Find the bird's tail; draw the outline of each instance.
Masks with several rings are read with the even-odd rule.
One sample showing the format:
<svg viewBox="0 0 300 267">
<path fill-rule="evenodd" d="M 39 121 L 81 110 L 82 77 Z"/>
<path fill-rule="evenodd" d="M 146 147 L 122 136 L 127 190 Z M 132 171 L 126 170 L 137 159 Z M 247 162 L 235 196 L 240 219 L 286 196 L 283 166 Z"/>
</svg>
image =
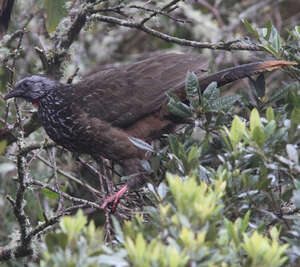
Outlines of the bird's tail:
<svg viewBox="0 0 300 267">
<path fill-rule="evenodd" d="M 204 90 L 211 82 L 216 81 L 219 87 L 237 80 L 254 75 L 267 71 L 271 71 L 285 67 L 286 67 L 298 64 L 294 62 L 284 61 L 274 61 L 256 62 L 237 66 L 225 69 L 219 72 L 203 77 L 199 79 L 199 84 L 201 89 Z"/>
</svg>

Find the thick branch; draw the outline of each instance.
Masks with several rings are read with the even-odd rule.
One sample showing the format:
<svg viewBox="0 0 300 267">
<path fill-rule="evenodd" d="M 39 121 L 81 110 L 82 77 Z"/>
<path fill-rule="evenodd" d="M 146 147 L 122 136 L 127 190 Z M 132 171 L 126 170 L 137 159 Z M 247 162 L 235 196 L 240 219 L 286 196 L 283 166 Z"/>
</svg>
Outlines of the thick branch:
<svg viewBox="0 0 300 267">
<path fill-rule="evenodd" d="M 62 212 L 57 215 L 52 217 L 48 219 L 43 223 L 39 225 L 28 233 L 25 238 L 25 243 L 21 242 L 20 242 L 15 245 L 11 246 L 9 245 L 4 247 L 0 247 L 0 261 L 7 261 L 11 259 L 16 258 L 30 256 L 34 253 L 30 246 L 25 245 L 31 242 L 36 236 L 41 234 L 43 233 L 59 222 L 59 219 L 63 216 L 70 214 L 73 211 L 87 206 L 87 204 L 80 204 L 66 209 Z"/>
</svg>

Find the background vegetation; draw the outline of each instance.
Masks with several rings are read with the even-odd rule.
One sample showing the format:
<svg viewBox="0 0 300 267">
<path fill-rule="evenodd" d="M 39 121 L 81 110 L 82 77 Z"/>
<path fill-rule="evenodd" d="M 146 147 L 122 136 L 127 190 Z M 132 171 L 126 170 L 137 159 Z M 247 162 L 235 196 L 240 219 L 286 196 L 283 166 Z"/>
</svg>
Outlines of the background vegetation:
<svg viewBox="0 0 300 267">
<path fill-rule="evenodd" d="M 170 96 L 169 110 L 191 122 L 178 128 L 178 133 L 166 135 L 152 144 L 138 143 L 153 156 L 143 164 L 149 171 L 149 184 L 139 192 L 130 193 L 121 202 L 115 214 L 104 214 L 99 207 L 107 194 L 99 185 L 102 180 L 116 182 L 115 191 L 127 177 L 120 178 L 111 168 L 112 163 L 105 159 L 98 165 L 84 154 L 76 162 L 70 153 L 54 145 L 39 125 L 34 108 L 26 103 L 6 103 L 1 97 L 0 160 L 0 258 L 4 266 L 115 266 L 298 266 L 300 254 L 300 155 L 300 121 L 299 70 L 295 67 L 236 83 L 220 90 L 213 82 L 199 97 L 195 77 L 190 72 L 186 78 L 186 89 L 191 101 L 188 106 Z M 2 96 L 12 87 L 16 80 L 33 73 L 43 73 L 64 82 L 75 83 L 90 73 L 104 69 L 109 65 L 142 59 L 156 53 L 177 51 L 202 54 L 204 59 L 210 59 L 210 73 L 226 67 L 260 59 L 282 59 L 300 62 L 300 2 L 295 0 L 274 1 L 262 0 L 153 1 L 57 0 L 16 0 L 8 32 L 2 39 L 0 45 L 0 89 Z M 117 165 L 117 173 L 122 171 Z"/>
</svg>

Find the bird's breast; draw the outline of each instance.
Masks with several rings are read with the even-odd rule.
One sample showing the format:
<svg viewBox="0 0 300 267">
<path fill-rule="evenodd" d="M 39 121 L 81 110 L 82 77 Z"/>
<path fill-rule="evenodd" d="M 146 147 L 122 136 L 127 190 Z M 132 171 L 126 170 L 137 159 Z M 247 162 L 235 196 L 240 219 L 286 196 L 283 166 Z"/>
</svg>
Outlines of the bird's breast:
<svg viewBox="0 0 300 267">
<path fill-rule="evenodd" d="M 39 106 L 38 115 L 42 125 L 46 132 L 52 140 L 58 144 L 63 146 L 70 150 L 76 150 L 74 146 L 75 141 L 78 137 L 78 132 L 77 128 L 79 127 L 77 123 L 77 119 L 74 113 L 72 112 L 71 107 L 63 103 L 56 101 L 49 101 L 49 98 L 48 101 L 40 101 Z"/>
</svg>

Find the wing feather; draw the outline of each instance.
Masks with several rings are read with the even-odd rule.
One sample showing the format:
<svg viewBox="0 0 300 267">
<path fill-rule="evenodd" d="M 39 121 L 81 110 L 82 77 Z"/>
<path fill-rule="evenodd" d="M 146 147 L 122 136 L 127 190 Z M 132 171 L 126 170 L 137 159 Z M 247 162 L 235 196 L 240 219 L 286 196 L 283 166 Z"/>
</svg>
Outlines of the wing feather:
<svg viewBox="0 0 300 267">
<path fill-rule="evenodd" d="M 73 97 L 72 101 L 76 108 L 80 107 L 92 117 L 95 117 L 108 122 L 117 127 L 128 127 L 141 118 L 159 109 L 166 98 L 166 93 L 184 86 L 186 71 L 195 71 L 200 77 L 206 72 L 207 60 L 195 55 L 187 54 L 166 54 L 152 57 L 148 59 L 138 62 L 110 68 L 96 73 L 89 76 L 84 80 L 72 87 L 74 91 L 72 95 Z"/>
</svg>

